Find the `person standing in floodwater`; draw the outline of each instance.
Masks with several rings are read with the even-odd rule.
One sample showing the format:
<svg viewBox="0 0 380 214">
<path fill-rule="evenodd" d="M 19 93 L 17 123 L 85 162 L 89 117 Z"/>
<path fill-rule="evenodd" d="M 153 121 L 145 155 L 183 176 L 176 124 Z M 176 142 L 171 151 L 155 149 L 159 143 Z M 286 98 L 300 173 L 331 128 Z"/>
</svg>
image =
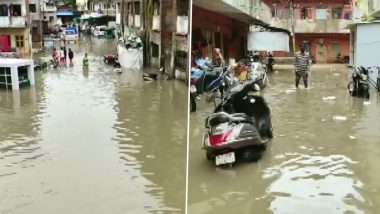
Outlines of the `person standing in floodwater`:
<svg viewBox="0 0 380 214">
<path fill-rule="evenodd" d="M 297 89 L 299 84 L 299 83 L 301 76 L 302 76 L 304 83 L 305 88 L 308 88 L 308 77 L 310 65 L 310 61 L 311 61 L 309 54 L 305 52 L 305 49 L 304 44 L 301 44 L 300 47 L 300 52 L 295 54 L 294 62 L 296 79 L 295 81 L 295 85 Z"/>
<path fill-rule="evenodd" d="M 89 63 L 88 56 L 86 52 L 85 55 L 83 59 L 83 65 L 84 67 L 88 67 Z"/>
<path fill-rule="evenodd" d="M 267 58 L 267 71 L 269 72 L 273 72 L 273 66 L 275 62 L 275 61 L 271 53 L 268 53 Z"/>
<path fill-rule="evenodd" d="M 68 55 L 70 62 L 71 64 L 74 56 L 73 50 L 72 52 L 71 48 L 69 48 Z"/>
</svg>

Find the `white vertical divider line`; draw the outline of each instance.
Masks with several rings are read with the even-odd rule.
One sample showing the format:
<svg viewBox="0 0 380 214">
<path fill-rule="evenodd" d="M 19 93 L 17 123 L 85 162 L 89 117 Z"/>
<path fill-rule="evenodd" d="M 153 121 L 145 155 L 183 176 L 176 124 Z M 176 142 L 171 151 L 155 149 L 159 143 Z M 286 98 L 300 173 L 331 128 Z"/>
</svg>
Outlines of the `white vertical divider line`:
<svg viewBox="0 0 380 214">
<path fill-rule="evenodd" d="M 185 214 L 188 214 L 188 204 L 189 176 L 189 144 L 190 138 L 189 140 L 190 132 L 189 134 L 190 128 L 190 83 L 191 77 L 190 79 L 191 71 L 191 67 L 192 41 L 192 4 L 193 6 L 192 0 L 190 0 L 189 3 L 189 14 L 188 35 L 188 71 L 187 69 L 188 75 L 188 86 L 187 91 L 188 89 L 188 99 L 187 108 L 188 106 L 187 115 L 187 134 L 186 155 L 186 179 L 185 208 Z"/>
</svg>

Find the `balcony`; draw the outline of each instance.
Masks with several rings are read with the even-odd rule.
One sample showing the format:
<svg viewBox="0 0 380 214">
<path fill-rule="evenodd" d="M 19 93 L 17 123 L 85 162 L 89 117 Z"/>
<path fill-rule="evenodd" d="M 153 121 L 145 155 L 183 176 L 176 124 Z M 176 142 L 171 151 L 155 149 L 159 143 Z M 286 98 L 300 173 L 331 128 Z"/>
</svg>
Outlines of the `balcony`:
<svg viewBox="0 0 380 214">
<path fill-rule="evenodd" d="M 176 31 L 177 34 L 182 35 L 187 35 L 188 33 L 188 25 L 189 23 L 188 16 L 177 16 Z"/>
<path fill-rule="evenodd" d="M 128 22 L 130 26 L 131 25 L 135 27 L 140 28 L 141 26 L 141 22 L 140 15 L 134 15 L 134 24 L 133 21 L 133 15 L 130 14 L 128 18 Z"/>
<path fill-rule="evenodd" d="M 122 14 L 118 13 L 116 15 L 116 24 L 121 24 L 121 15 Z"/>
<path fill-rule="evenodd" d="M 339 19 L 328 19 L 324 20 L 304 19 L 296 19 L 295 22 L 295 33 L 349 33 L 349 29 L 344 29 L 350 21 L 351 20 Z M 286 29 L 292 32 L 292 20 L 290 19 L 279 19 L 273 18 L 270 22 L 270 26 Z"/>
<path fill-rule="evenodd" d="M 26 27 L 26 17 L 22 16 L 16 17 L 17 16 L 11 17 L 6 16 L 1 16 L 0 19 L 0 27 L 3 28 L 22 28 Z"/>
<path fill-rule="evenodd" d="M 153 17 L 152 30 L 154 30 L 159 31 L 160 29 L 160 15 L 154 15 Z"/>
<path fill-rule="evenodd" d="M 44 5 L 42 9 L 41 10 L 41 11 L 48 12 L 56 12 L 57 11 L 57 7 L 56 6 L 48 5 Z"/>
</svg>

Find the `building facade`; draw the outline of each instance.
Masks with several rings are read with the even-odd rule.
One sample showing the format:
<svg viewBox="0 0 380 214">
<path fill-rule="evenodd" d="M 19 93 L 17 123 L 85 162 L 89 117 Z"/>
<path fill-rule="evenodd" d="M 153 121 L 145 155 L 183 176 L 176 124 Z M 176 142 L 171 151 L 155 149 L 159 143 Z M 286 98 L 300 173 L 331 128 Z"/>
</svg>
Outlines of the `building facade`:
<svg viewBox="0 0 380 214">
<path fill-rule="evenodd" d="M 351 20 L 352 17 L 351 0 L 298 0 L 284 1 L 274 0 L 264 0 L 271 8 L 271 12 L 270 25 L 276 27 L 286 29 L 292 32 L 293 39 L 292 45 L 297 50 L 300 43 L 305 43 L 308 50 L 317 62 L 322 63 L 335 63 L 338 55 L 348 58 L 350 49 L 350 42 L 349 44 L 350 32 L 345 27 Z M 275 52 L 274 56 L 286 56 L 288 53 L 280 52 Z"/>
<path fill-rule="evenodd" d="M 228 0 L 217 0 L 213 1 L 197 0 L 193 0 L 192 33 L 192 47 L 193 51 L 196 50 L 204 57 L 214 59 L 215 55 L 214 48 L 220 48 L 226 61 L 232 60 L 236 61 L 243 58 L 247 55 L 247 36 L 250 30 L 250 26 L 255 25 L 266 26 L 269 19 L 269 8 L 263 1 L 255 0 L 238 0 L 234 1 Z"/>
<path fill-rule="evenodd" d="M 29 0 L 1 0 L 0 3 L 0 52 L 11 52 L 15 51 L 23 57 L 28 57 L 31 53 L 31 36 L 30 31 L 31 17 L 29 11 Z"/>
<path fill-rule="evenodd" d="M 151 23 L 144 23 L 143 16 L 143 2 L 140 0 L 121 0 L 120 8 L 116 11 L 120 11 L 120 22 L 123 27 L 122 28 L 128 36 L 128 31 L 132 31 L 137 33 L 146 28 L 150 28 L 150 43 L 151 49 L 150 53 L 152 65 L 165 67 L 165 72 L 170 76 L 186 80 L 188 72 L 188 44 L 189 12 L 190 0 L 167 0 L 163 1 L 159 0 L 151 0 L 153 5 L 153 15 Z M 148 24 L 152 26 L 143 26 Z"/>
</svg>

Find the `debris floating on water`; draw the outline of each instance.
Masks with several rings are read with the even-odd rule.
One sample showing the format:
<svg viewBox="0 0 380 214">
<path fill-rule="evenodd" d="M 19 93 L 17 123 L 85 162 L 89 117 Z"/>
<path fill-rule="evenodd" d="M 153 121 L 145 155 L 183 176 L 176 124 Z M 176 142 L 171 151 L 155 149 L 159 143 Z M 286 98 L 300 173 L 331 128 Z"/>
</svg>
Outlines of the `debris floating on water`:
<svg viewBox="0 0 380 214">
<path fill-rule="evenodd" d="M 356 137 L 351 135 L 348 137 L 353 140 L 354 139 L 356 139 Z"/>
<path fill-rule="evenodd" d="M 335 76 L 339 76 L 341 74 L 337 73 L 332 74 Z"/>
<path fill-rule="evenodd" d="M 329 100 L 336 100 L 336 97 L 334 96 L 328 96 L 321 98 L 326 101 Z"/>
<path fill-rule="evenodd" d="M 370 102 L 369 101 L 365 101 L 364 100 L 363 105 L 370 105 Z"/>
<path fill-rule="evenodd" d="M 345 116 L 333 116 L 333 120 L 338 121 L 346 121 L 347 119 L 347 117 Z"/>
</svg>

